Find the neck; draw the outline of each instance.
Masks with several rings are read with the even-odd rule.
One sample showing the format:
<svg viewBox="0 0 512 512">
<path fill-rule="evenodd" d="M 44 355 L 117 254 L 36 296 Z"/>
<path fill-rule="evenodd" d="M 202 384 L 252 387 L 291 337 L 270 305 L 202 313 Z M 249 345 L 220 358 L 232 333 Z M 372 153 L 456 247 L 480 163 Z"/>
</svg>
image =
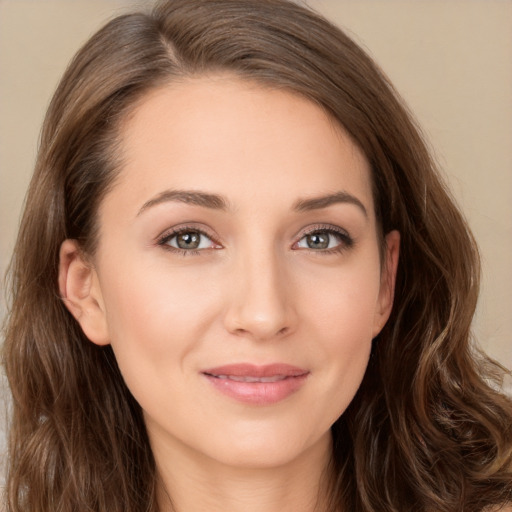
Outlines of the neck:
<svg viewBox="0 0 512 512">
<path fill-rule="evenodd" d="M 331 441 L 330 436 L 326 436 L 295 459 L 277 467 L 256 467 L 230 466 L 196 453 L 184 446 L 174 446 L 169 450 L 162 451 L 160 447 L 153 446 L 159 478 L 158 495 L 159 511 L 164 512 L 197 512 L 207 510 L 221 510 L 225 512 L 282 512 L 282 510 L 292 510 L 296 512 L 323 512 L 327 511 L 328 486 L 330 479 Z"/>
</svg>

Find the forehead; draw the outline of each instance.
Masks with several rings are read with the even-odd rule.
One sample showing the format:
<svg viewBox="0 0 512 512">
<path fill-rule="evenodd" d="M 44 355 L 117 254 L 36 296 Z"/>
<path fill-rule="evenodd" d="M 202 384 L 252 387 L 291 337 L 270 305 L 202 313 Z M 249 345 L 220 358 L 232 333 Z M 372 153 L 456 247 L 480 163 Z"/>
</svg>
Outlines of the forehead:
<svg viewBox="0 0 512 512">
<path fill-rule="evenodd" d="M 293 202 L 297 195 L 303 196 L 331 193 L 342 189 L 355 194 L 372 210 L 370 172 L 366 158 L 340 125 L 319 106 L 297 94 L 264 86 L 230 76 L 219 75 L 184 80 L 155 90 L 143 97 L 121 127 L 121 146 L 123 164 L 116 188 L 129 194 L 135 207 L 149 197 L 169 188 L 205 190 L 233 198 L 233 202 L 278 200 Z"/>
</svg>

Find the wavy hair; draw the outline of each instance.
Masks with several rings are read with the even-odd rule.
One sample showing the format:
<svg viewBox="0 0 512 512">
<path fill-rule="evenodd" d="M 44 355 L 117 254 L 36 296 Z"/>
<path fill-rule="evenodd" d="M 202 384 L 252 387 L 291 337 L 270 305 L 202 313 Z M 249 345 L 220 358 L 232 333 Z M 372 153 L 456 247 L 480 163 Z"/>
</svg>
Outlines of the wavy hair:
<svg viewBox="0 0 512 512">
<path fill-rule="evenodd" d="M 119 140 L 120 125 L 147 92 L 186 77 L 224 71 L 257 83 L 294 92 L 321 106 L 348 132 L 370 161 L 376 210 L 381 234 L 396 228 L 401 234 L 401 252 L 392 317 L 373 343 L 371 358 L 362 385 L 349 407 L 332 427 L 334 477 L 330 491 L 330 509 L 357 512 L 454 511 L 476 512 L 512 500 L 512 402 L 495 388 L 505 370 L 475 350 L 470 339 L 470 327 L 479 290 L 479 257 L 472 235 L 437 171 L 420 132 L 392 86 L 373 61 L 349 37 L 313 11 L 287 0 L 169 0 L 159 2 L 151 12 L 119 16 L 95 34 L 75 56 L 55 93 L 44 122 L 36 165 L 10 270 L 10 311 L 5 330 L 4 363 L 13 398 L 6 497 L 8 512 L 156 512 L 155 486 L 158 479 L 140 408 L 125 385 L 110 347 L 99 347 L 88 341 L 60 299 L 57 283 L 59 247 L 66 238 L 77 239 L 85 253 L 93 254 L 96 248 L 98 207 L 122 167 Z"/>
</svg>

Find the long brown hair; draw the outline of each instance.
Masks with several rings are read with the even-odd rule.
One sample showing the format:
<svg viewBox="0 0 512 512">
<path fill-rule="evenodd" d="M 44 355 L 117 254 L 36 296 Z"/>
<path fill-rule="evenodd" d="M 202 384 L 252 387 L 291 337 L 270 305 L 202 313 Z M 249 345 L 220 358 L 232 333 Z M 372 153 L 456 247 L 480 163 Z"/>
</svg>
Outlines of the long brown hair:
<svg viewBox="0 0 512 512">
<path fill-rule="evenodd" d="M 38 156 L 10 272 L 11 306 L 5 333 L 4 362 L 13 397 L 7 484 L 7 510 L 11 512 L 158 511 L 155 499 L 156 470 L 139 406 L 126 388 L 110 347 L 99 347 L 88 341 L 60 300 L 57 283 L 59 245 L 67 238 L 77 239 L 86 254 L 95 251 L 98 207 L 123 164 L 118 141 L 120 124 L 146 92 L 189 75 L 223 71 L 269 86 L 293 91 L 318 104 L 338 120 L 364 152 L 372 167 L 376 210 L 382 234 L 397 228 L 402 238 L 394 310 L 383 332 L 374 340 L 371 358 L 363 383 L 350 406 L 332 428 L 334 479 L 331 491 L 331 510 L 362 512 L 403 511 L 471 512 L 512 499 L 512 403 L 491 383 L 503 370 L 472 348 L 470 326 L 478 294 L 479 272 L 478 250 L 464 220 L 444 186 L 418 130 L 395 91 L 371 59 L 341 31 L 310 10 L 285 0 L 169 0 L 160 2 L 150 14 L 139 13 L 117 17 L 92 37 L 74 58 L 57 89 L 46 116 Z"/>
</svg>

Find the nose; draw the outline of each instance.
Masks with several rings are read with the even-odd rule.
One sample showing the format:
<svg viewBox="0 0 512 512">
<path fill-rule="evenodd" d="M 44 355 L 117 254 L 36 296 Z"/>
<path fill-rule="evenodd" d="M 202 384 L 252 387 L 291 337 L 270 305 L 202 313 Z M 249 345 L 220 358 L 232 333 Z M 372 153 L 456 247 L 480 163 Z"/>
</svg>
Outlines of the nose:
<svg viewBox="0 0 512 512">
<path fill-rule="evenodd" d="M 246 255 L 239 258 L 230 277 L 232 291 L 229 304 L 224 319 L 225 328 L 232 334 L 262 341 L 282 338 L 295 330 L 297 320 L 297 316 L 294 306 L 292 283 L 285 264 L 281 261 L 278 256 L 270 251 L 266 254 Z"/>
</svg>

